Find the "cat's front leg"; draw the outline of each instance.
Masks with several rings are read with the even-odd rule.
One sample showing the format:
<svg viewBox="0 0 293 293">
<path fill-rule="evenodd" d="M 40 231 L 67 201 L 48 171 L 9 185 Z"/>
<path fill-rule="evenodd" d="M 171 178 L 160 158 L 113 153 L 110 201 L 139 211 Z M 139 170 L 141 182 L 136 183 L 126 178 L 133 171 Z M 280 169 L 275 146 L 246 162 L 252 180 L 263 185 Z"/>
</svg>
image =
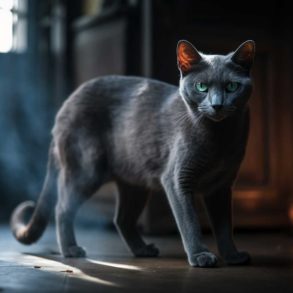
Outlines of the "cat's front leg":
<svg viewBox="0 0 293 293">
<path fill-rule="evenodd" d="M 227 264 L 236 265 L 249 263 L 250 258 L 249 254 L 246 252 L 239 252 L 236 247 L 234 243 L 233 237 L 232 218 L 232 193 L 230 187 L 226 187 L 218 190 L 204 195 L 204 200 L 209 216 L 210 220 L 217 242 L 219 252 Z"/>
<path fill-rule="evenodd" d="M 161 180 L 163 186 L 166 193 L 182 239 L 184 248 L 187 254 L 190 265 L 198 267 L 212 267 L 216 265 L 217 259 L 215 255 L 208 251 L 207 247 L 203 244 L 201 230 L 193 204 L 193 193 L 191 188 L 192 184 L 188 181 L 189 179 L 184 180 L 180 173 L 173 169 L 171 169 L 164 174 Z"/>
</svg>

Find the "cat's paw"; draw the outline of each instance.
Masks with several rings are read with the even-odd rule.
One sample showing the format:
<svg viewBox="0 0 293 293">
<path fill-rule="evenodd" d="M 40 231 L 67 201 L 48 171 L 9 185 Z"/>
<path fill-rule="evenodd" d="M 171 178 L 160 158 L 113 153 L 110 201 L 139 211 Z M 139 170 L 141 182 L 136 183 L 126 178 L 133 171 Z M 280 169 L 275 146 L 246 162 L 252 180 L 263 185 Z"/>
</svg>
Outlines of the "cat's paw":
<svg viewBox="0 0 293 293">
<path fill-rule="evenodd" d="M 217 262 L 217 258 L 213 253 L 209 252 L 199 252 L 201 253 L 194 254 L 190 257 L 189 258 L 189 262 L 191 266 L 196 267 L 212 267 L 216 266 Z"/>
<path fill-rule="evenodd" d="M 137 257 L 157 257 L 159 254 L 159 249 L 153 244 L 149 244 L 144 246 L 134 251 L 134 255 Z"/>
<path fill-rule="evenodd" d="M 229 265 L 244 265 L 249 263 L 251 259 L 249 254 L 246 252 L 236 252 L 234 253 L 224 257 L 225 262 Z"/>
<path fill-rule="evenodd" d="M 73 258 L 81 258 L 86 257 L 86 252 L 82 247 L 76 246 L 71 246 L 69 247 L 68 247 L 64 253 L 63 252 L 64 257 Z"/>
</svg>

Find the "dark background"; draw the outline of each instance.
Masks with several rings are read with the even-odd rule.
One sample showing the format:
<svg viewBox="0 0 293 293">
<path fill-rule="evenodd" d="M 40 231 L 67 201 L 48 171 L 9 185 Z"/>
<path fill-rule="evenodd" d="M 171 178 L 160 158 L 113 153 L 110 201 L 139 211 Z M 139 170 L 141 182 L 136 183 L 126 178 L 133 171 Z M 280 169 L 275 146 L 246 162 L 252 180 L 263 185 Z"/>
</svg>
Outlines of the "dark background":
<svg viewBox="0 0 293 293">
<path fill-rule="evenodd" d="M 96 76 L 108 74 L 136 75 L 150 77 L 177 84 L 179 76 L 176 64 L 176 45 L 179 39 L 188 39 L 202 52 L 224 54 L 235 49 L 246 39 L 255 39 L 257 51 L 254 69 L 255 89 L 251 101 L 252 125 L 247 152 L 235 189 L 234 220 L 236 227 L 248 229 L 289 229 L 293 223 L 293 136 L 292 57 L 293 47 L 291 26 L 292 22 L 288 1 L 271 1 L 147 0 L 114 0 L 54 1 L 20 0 L 8 9 L 14 16 L 13 37 L 21 39 L 25 44 L 22 48 L 18 43 L 9 51 L 0 53 L 0 221 L 7 221 L 13 208 L 20 201 L 37 198 L 45 172 L 50 133 L 56 112 L 71 91 L 84 81 Z M 163 197 L 151 199 L 142 221 L 147 232 L 172 231 L 174 227 Z M 110 184 L 91 204 L 92 211 L 109 222 L 112 214 L 115 189 Z M 1 27 L 5 20 L 0 18 Z M 202 217 L 203 225 L 207 222 Z"/>
</svg>

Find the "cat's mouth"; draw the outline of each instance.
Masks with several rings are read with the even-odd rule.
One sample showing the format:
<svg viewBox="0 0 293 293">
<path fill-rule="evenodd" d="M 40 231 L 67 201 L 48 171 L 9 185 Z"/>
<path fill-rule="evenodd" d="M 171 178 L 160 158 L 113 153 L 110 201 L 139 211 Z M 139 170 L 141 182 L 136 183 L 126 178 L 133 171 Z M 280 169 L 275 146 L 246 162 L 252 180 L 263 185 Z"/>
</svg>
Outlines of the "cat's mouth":
<svg viewBox="0 0 293 293">
<path fill-rule="evenodd" d="M 215 111 L 206 109 L 205 111 L 201 110 L 200 111 L 204 116 L 213 121 L 218 122 L 223 120 L 229 116 L 227 112 L 220 110 L 222 111 Z"/>
<path fill-rule="evenodd" d="M 215 110 L 208 107 L 204 108 L 200 107 L 197 109 L 205 116 L 209 119 L 215 122 L 219 122 L 223 120 L 232 115 L 232 114 L 236 109 L 236 107 L 232 107 L 226 108 L 228 109 L 223 108 L 219 110 Z"/>
<path fill-rule="evenodd" d="M 215 122 L 219 122 L 223 120 L 229 116 L 225 113 L 215 113 L 211 114 L 209 113 L 205 113 L 206 117 Z"/>
</svg>

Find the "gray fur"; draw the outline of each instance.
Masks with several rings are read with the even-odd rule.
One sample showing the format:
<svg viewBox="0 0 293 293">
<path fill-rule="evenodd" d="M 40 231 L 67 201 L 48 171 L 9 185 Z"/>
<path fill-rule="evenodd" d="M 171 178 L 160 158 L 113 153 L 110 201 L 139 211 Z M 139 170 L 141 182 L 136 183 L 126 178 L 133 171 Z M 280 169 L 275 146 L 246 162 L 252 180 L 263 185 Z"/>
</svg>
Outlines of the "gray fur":
<svg viewBox="0 0 293 293">
<path fill-rule="evenodd" d="M 231 189 L 244 155 L 249 125 L 247 102 L 251 91 L 251 82 L 248 69 L 241 58 L 241 65 L 233 53 L 225 56 L 216 55 L 210 56 L 199 53 L 188 42 L 183 41 L 195 58 L 188 72 L 179 66 L 181 76 L 179 88 L 156 80 L 135 77 L 107 76 L 91 80 L 82 85 L 67 99 L 57 115 L 53 132 L 53 140 L 49 161 L 54 163 L 54 168 L 58 173 L 58 199 L 56 207 L 57 238 L 62 254 L 66 257 L 78 257 L 85 256 L 85 252 L 76 242 L 73 227 L 74 218 L 79 206 L 107 181 L 116 181 L 119 192 L 115 220 L 119 232 L 133 254 L 137 256 L 157 256 L 159 251 L 153 244 L 146 245 L 136 229 L 136 222 L 146 202 L 149 190 L 165 191 L 178 226 L 189 262 L 192 266 L 207 267 L 216 265 L 217 258 L 203 243 L 199 224 L 193 202 L 193 194 L 198 193 L 203 195 L 217 241 L 220 253 L 228 263 L 235 264 L 247 262 L 249 258 L 248 253 L 241 253 L 236 250 L 232 237 L 231 210 Z M 39 200 L 29 223 L 25 225 L 24 214 L 28 207 L 22 206 L 15 211 L 12 220 L 12 230 L 18 240 L 27 243 L 35 241 L 42 233 L 36 235 L 32 227 L 38 226 L 37 215 L 42 214 L 42 209 L 48 202 L 49 192 Z M 237 92 L 227 94 L 222 88 L 230 80 L 239 82 L 241 86 Z M 204 94 L 197 92 L 194 85 L 198 81 L 208 83 L 210 87 L 209 92 Z M 212 107 L 220 102 L 222 107 L 218 112 Z"/>
</svg>

